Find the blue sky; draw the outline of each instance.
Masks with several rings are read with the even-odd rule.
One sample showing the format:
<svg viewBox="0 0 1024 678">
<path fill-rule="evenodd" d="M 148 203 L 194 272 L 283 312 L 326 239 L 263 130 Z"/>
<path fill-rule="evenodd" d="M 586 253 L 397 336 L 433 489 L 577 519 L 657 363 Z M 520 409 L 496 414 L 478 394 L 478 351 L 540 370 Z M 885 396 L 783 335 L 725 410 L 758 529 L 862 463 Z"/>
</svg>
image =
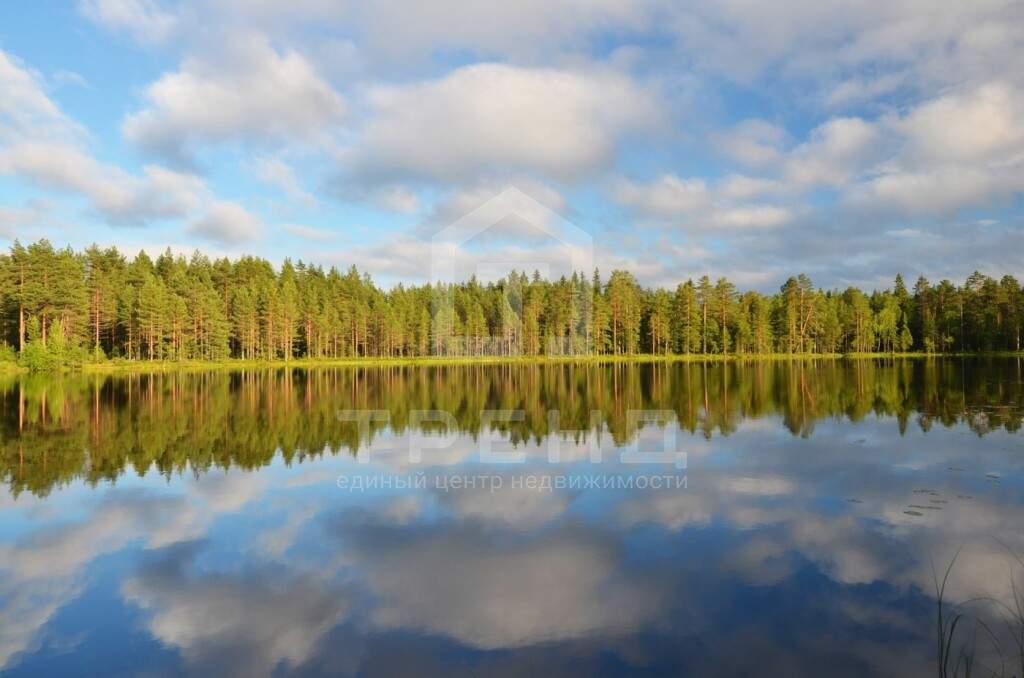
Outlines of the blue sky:
<svg viewBox="0 0 1024 678">
<path fill-rule="evenodd" d="M 75 3 L 17 3 L 0 10 L 0 239 L 47 237 L 59 245 L 115 244 L 126 252 L 199 249 L 213 255 L 253 254 L 364 268 L 384 285 L 429 278 L 429 238 L 443 227 L 513 185 L 593 236 L 593 260 L 603 270 L 630 268 L 647 284 L 669 285 L 706 273 L 729 276 L 741 286 L 769 290 L 801 271 L 823 286 L 886 286 L 895 273 L 961 280 L 973 270 L 1022 275 L 1024 164 L 1024 4 L 1017 2 L 798 2 L 618 0 L 491 3 L 330 2 L 85 0 Z M 501 238 L 488 246 L 464 247 L 457 253 L 470 267 L 480 259 L 559 260 L 558 247 Z"/>
</svg>

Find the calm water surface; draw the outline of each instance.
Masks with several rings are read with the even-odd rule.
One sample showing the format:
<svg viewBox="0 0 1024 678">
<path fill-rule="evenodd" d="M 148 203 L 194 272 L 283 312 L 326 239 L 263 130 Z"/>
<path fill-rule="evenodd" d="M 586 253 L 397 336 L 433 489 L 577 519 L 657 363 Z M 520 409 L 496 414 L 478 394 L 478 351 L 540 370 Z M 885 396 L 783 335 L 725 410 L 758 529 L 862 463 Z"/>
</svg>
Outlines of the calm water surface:
<svg viewBox="0 0 1024 678">
<path fill-rule="evenodd" d="M 102 674 L 357 675 L 822 675 L 936 675 L 935 595 L 931 564 L 942 572 L 960 547 L 945 598 L 966 602 L 963 641 L 981 618 L 1001 641 L 1000 653 L 980 634 L 972 652 L 980 661 L 1020 676 L 1019 661 L 996 602 L 1012 601 L 1011 581 L 1024 582 L 1013 553 L 1024 554 L 1024 386 L 1021 359 L 984 360 L 771 362 L 721 365 L 501 366 L 270 371 L 118 377 L 10 378 L 0 382 L 0 671 L 14 675 Z M 667 446 L 666 461 L 631 462 Z"/>
</svg>

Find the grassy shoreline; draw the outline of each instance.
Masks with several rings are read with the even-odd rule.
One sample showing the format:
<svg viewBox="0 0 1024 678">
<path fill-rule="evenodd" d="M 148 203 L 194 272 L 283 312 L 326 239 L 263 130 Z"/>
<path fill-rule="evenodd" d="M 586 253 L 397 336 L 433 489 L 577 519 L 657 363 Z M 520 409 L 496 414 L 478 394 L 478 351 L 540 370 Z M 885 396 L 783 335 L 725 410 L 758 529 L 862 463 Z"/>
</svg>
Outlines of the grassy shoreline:
<svg viewBox="0 0 1024 678">
<path fill-rule="evenodd" d="M 88 363 L 76 368 L 65 368 L 63 372 L 76 372 L 93 374 L 220 371 L 294 368 L 305 369 L 340 367 L 458 366 L 519 364 L 523 365 L 546 364 L 556 365 L 563 364 L 668 363 L 681 362 L 704 363 L 777 361 L 906 359 L 985 357 L 1024 357 L 1024 352 L 1002 352 L 941 353 L 906 352 L 900 353 L 763 354 L 704 354 L 670 355 L 639 354 L 631 355 L 440 357 L 431 356 L 417 357 L 377 358 L 368 357 L 333 359 L 254 360 L 232 359 L 221 361 L 105 361 L 97 363 Z M 0 373 L 28 373 L 28 369 L 14 362 L 0 363 Z"/>
</svg>

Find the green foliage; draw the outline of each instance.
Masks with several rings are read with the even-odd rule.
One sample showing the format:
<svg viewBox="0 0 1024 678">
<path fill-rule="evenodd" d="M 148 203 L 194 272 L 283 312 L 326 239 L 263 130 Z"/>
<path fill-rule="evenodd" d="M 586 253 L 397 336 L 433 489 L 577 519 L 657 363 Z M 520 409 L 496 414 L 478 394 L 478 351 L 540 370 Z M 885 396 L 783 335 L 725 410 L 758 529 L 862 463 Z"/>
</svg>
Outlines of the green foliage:
<svg viewBox="0 0 1024 678">
<path fill-rule="evenodd" d="M 0 344 L 0 364 L 5 363 L 13 363 L 17 361 L 18 355 L 14 347 L 7 344 Z"/>
<path fill-rule="evenodd" d="M 551 281 L 519 271 L 485 285 L 475 279 L 454 285 L 381 288 L 354 267 L 344 272 L 286 260 L 279 269 L 257 257 L 211 260 L 198 252 L 188 258 L 166 251 L 154 260 L 142 251 L 130 260 L 115 249 L 57 250 L 45 240 L 25 246 L 16 242 L 0 262 L 0 345 L 20 347 L 22 363 L 34 370 L 61 369 L 110 358 L 132 361 L 218 361 L 233 357 L 259 361 L 327 358 L 510 355 L 765 354 L 982 351 L 1020 351 L 1024 316 L 1024 294 L 1013 276 L 996 279 L 974 272 L 960 288 L 946 279 L 935 285 L 920 277 L 911 292 L 899 275 L 890 291 L 816 290 L 806 275 L 790 277 L 775 295 L 739 290 L 728 279 L 706 276 L 681 283 L 673 291 L 643 288 L 629 271 L 614 270 L 605 283 L 595 270 L 591 278 L 579 273 Z"/>
<path fill-rule="evenodd" d="M 60 369 L 61 366 L 58 357 L 48 350 L 41 339 L 32 339 L 25 347 L 21 353 L 20 360 L 20 364 L 24 367 L 34 372 L 53 371 Z"/>
</svg>

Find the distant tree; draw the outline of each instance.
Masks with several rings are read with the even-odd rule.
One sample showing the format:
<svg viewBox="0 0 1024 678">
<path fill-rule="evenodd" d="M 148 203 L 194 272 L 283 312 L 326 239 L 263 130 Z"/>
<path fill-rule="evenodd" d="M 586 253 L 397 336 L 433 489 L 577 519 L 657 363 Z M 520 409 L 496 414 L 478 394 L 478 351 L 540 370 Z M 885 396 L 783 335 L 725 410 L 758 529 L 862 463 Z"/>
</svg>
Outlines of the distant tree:
<svg viewBox="0 0 1024 678">
<path fill-rule="evenodd" d="M 683 354 L 697 353 L 701 346 L 702 330 L 700 308 L 698 303 L 697 292 L 692 280 L 678 284 L 673 301 L 673 316 L 672 329 L 675 339 L 676 350 Z"/>
<path fill-rule="evenodd" d="M 514 270 L 500 280 L 485 283 L 473 278 L 464 282 L 382 289 L 353 266 L 344 271 L 286 260 L 278 267 L 257 257 L 211 260 L 196 251 L 189 259 L 166 250 L 153 260 L 143 251 L 130 260 L 115 249 L 91 246 L 79 253 L 40 241 L 26 245 L 16 241 L 0 259 L 0 346 L 15 347 L 35 364 L 71 364 L 89 356 L 123 357 L 129 360 L 218 360 L 230 357 L 258 360 L 358 356 L 472 355 L 493 352 L 510 355 L 576 354 L 585 351 L 606 354 L 796 353 L 1020 350 L 1024 322 L 1024 293 L 1014 276 L 993 277 L 974 271 L 960 287 L 945 279 L 934 285 L 921 276 L 910 293 L 898 274 L 891 289 L 865 292 L 852 287 L 842 291 L 815 289 L 805 274 L 788 278 L 775 295 L 739 290 L 728 278 L 688 280 L 670 290 L 643 287 L 631 273 L 616 269 L 605 283 L 597 273 L 572 272 L 554 281 Z"/>
</svg>

